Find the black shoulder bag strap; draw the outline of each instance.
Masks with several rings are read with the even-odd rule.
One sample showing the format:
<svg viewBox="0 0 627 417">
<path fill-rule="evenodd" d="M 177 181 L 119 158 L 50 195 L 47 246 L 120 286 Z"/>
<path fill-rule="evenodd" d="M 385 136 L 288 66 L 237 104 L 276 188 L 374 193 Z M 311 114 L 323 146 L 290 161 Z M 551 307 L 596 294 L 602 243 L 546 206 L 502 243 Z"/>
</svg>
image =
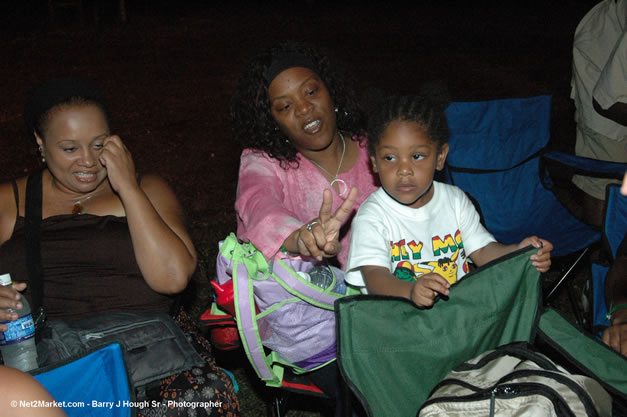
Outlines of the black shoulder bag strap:
<svg viewBox="0 0 627 417">
<path fill-rule="evenodd" d="M 42 171 L 33 172 L 27 179 L 25 202 L 25 227 L 26 265 L 28 276 L 28 283 L 32 297 L 32 303 L 31 308 L 32 314 L 36 328 L 40 326 L 45 320 L 45 315 L 43 307 L 43 290 L 44 282 L 43 278 L 44 274 L 41 256 L 40 226 L 42 217 Z"/>
</svg>

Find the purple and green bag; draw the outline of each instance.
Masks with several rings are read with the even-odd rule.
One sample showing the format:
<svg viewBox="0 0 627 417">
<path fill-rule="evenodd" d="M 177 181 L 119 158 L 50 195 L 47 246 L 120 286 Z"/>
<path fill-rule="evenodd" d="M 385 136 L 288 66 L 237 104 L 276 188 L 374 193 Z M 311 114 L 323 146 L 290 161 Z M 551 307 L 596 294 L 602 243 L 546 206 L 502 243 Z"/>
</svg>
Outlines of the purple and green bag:
<svg viewBox="0 0 627 417">
<path fill-rule="evenodd" d="M 287 256 L 269 261 L 252 243 L 240 243 L 232 232 L 220 245 L 216 266 L 218 283 L 223 284 L 233 280 L 234 311 L 239 335 L 249 360 L 260 378 L 269 386 L 280 386 L 286 366 L 296 373 L 303 373 L 317 369 L 335 360 L 336 350 L 334 302 L 343 296 L 357 294 L 359 290 L 344 285 L 342 271 L 334 267 L 327 268 L 332 274 L 332 280 L 325 289 L 313 284 L 307 274 L 322 263 Z M 211 309 L 213 314 L 226 314 L 215 302 Z"/>
</svg>

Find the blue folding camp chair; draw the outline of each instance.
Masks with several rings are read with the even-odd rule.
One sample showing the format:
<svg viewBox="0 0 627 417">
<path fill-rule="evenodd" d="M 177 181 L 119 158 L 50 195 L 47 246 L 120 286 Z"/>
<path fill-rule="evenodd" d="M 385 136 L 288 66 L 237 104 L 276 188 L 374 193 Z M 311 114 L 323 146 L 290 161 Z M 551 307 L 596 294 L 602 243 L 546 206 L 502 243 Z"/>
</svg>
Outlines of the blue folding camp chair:
<svg viewBox="0 0 627 417">
<path fill-rule="evenodd" d="M 541 162 L 547 158 L 577 168 L 578 172 L 621 178 L 627 168 L 627 164 L 608 163 L 547 150 L 550 134 L 551 97 L 546 95 L 534 97 L 495 100 L 476 102 L 453 102 L 446 110 L 450 131 L 450 149 L 444 174 L 444 180 L 461 188 L 478 204 L 481 216 L 487 228 L 499 241 L 507 244 L 518 243 L 527 236 L 536 235 L 549 240 L 554 245 L 553 256 L 568 260 L 570 265 L 564 268 L 565 272 L 553 287 L 547 291 L 546 300 L 548 304 L 568 279 L 591 245 L 599 240 L 601 234 L 570 213 L 547 186 L 548 175 L 541 168 Z M 580 324 L 585 322 L 578 308 L 572 286 L 567 286 L 571 304 Z"/>
<path fill-rule="evenodd" d="M 627 197 L 620 194 L 618 185 L 612 184 L 607 187 L 606 194 L 606 205 L 603 228 L 602 232 L 603 236 L 602 241 L 604 245 L 610 265 L 614 262 L 619 247 L 627 235 Z M 608 312 L 608 307 L 605 300 L 605 282 L 610 266 L 597 263 L 592 263 L 592 282 L 593 288 L 592 297 L 593 313 L 592 322 L 594 330 L 599 330 L 610 325 L 606 316 Z"/>
<path fill-rule="evenodd" d="M 127 417 L 135 415 L 132 405 L 134 398 L 131 392 L 120 345 L 116 343 L 108 345 L 80 358 L 52 368 L 41 368 L 31 372 L 35 377 L 49 392 L 56 401 L 63 406 L 64 410 L 69 417 Z"/>
</svg>

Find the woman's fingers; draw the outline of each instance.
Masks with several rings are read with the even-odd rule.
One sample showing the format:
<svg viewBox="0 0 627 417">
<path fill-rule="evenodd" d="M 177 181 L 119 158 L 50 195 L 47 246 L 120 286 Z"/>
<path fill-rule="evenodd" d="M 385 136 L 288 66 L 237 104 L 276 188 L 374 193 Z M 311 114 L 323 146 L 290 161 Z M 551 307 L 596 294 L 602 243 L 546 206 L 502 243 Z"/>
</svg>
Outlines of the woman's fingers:
<svg viewBox="0 0 627 417">
<path fill-rule="evenodd" d="M 114 135 L 108 137 L 104 140 L 102 150 L 99 158 L 101 163 L 106 167 L 108 160 L 114 157 L 119 158 L 126 149 L 118 135 Z"/>
<path fill-rule="evenodd" d="M 336 211 L 333 216 L 334 219 L 341 223 L 343 223 L 345 219 L 347 219 L 351 212 L 356 202 L 358 194 L 358 187 L 352 187 L 350 192 L 348 196 Z"/>
<path fill-rule="evenodd" d="M 313 237 L 315 246 L 319 249 L 323 249 L 327 241 L 327 239 L 323 225 L 324 224 L 320 222 L 315 220 L 308 224 L 306 228 Z"/>
<path fill-rule="evenodd" d="M 20 298 L 20 295 L 18 291 L 23 291 L 26 287 L 26 283 L 13 283 L 11 287 L 7 286 L 0 286 L 0 309 L 15 308 L 19 308 L 16 304 Z"/>
<path fill-rule="evenodd" d="M 326 241 L 326 238 L 321 223 L 317 220 L 312 220 L 311 222 L 303 226 L 300 230 L 298 239 L 299 251 L 302 255 L 315 257 L 322 260 L 322 249 Z"/>
<path fill-rule="evenodd" d="M 334 213 L 331 212 L 333 203 L 333 195 L 330 189 L 323 190 L 323 200 L 320 209 L 318 218 L 301 227 L 298 238 L 299 254 L 306 256 L 312 256 L 320 259 L 337 255 L 341 249 L 341 245 L 338 240 L 339 230 L 342 224 L 351 212 L 355 204 L 358 193 L 357 187 L 353 187 L 347 198 Z"/>
<path fill-rule="evenodd" d="M 319 220 L 322 224 L 326 224 L 333 217 L 331 212 L 332 208 L 333 198 L 331 190 L 325 189 L 323 192 L 323 200 L 320 208 L 319 215 Z"/>
<path fill-rule="evenodd" d="M 324 255 L 326 257 L 332 257 L 337 255 L 341 250 L 341 243 L 337 240 L 331 240 L 333 241 L 328 241 L 325 245 L 323 249 Z"/>
<path fill-rule="evenodd" d="M 108 177 L 112 187 L 117 192 L 121 194 L 122 190 L 131 189 L 137 186 L 137 182 L 136 173 L 132 157 L 129 151 L 119 136 L 113 135 L 105 139 L 102 151 L 99 157 L 101 164 L 106 167 Z"/>
<path fill-rule="evenodd" d="M 0 287 L 0 321 L 12 321 L 18 319 L 18 314 L 15 312 L 10 312 L 6 309 L 20 310 L 23 306 L 21 302 L 19 302 L 20 296 L 19 291 L 23 291 L 26 287 L 26 283 L 13 283 L 12 287 Z M 0 331 L 7 331 L 7 326 L 3 324 L 0 324 Z"/>
<path fill-rule="evenodd" d="M 331 213 L 333 201 L 333 196 L 331 190 L 327 189 L 323 190 L 323 201 L 319 213 L 320 222 L 325 225 L 331 220 L 335 220 L 341 224 L 350 215 L 358 197 L 358 187 L 353 187 L 347 197 L 338 208 L 335 213 Z"/>
</svg>

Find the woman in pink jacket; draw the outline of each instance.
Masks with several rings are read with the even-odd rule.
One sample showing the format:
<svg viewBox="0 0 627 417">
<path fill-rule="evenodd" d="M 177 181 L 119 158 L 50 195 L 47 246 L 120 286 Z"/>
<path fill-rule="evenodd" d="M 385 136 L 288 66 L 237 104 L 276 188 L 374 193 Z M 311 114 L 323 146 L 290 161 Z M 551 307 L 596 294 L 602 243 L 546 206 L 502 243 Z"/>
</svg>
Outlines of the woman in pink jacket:
<svg viewBox="0 0 627 417">
<path fill-rule="evenodd" d="M 266 50 L 253 59 L 241 76 L 232 106 L 232 114 L 236 135 L 245 148 L 241 156 L 238 187 L 235 206 L 238 226 L 237 235 L 240 240 L 251 242 L 269 259 L 294 256 L 314 260 L 323 260 L 343 270 L 348 250 L 350 221 L 359 206 L 377 186 L 371 169 L 363 129 L 363 117 L 350 85 L 328 56 L 313 48 L 290 42 Z M 271 340 L 263 340 L 264 344 L 302 368 L 310 369 L 335 358 L 335 324 L 333 312 L 302 302 L 290 304 L 290 310 L 276 316 L 271 324 L 275 334 L 285 328 L 291 330 L 285 344 L 273 345 Z M 330 364 L 308 374 L 319 387 L 332 397 L 336 397 L 338 372 L 334 361 Z"/>
<path fill-rule="evenodd" d="M 233 101 L 232 112 L 236 134 L 245 148 L 241 157 L 236 205 L 239 238 L 253 243 L 269 259 L 281 251 L 304 256 L 333 258 L 331 262 L 343 268 L 347 256 L 349 237 L 348 227 L 342 228 L 361 203 L 376 187 L 364 140 L 363 117 L 349 83 L 341 75 L 338 67 L 331 64 L 328 57 L 315 49 L 294 43 L 285 43 L 261 53 L 251 62 L 242 75 Z"/>
</svg>

